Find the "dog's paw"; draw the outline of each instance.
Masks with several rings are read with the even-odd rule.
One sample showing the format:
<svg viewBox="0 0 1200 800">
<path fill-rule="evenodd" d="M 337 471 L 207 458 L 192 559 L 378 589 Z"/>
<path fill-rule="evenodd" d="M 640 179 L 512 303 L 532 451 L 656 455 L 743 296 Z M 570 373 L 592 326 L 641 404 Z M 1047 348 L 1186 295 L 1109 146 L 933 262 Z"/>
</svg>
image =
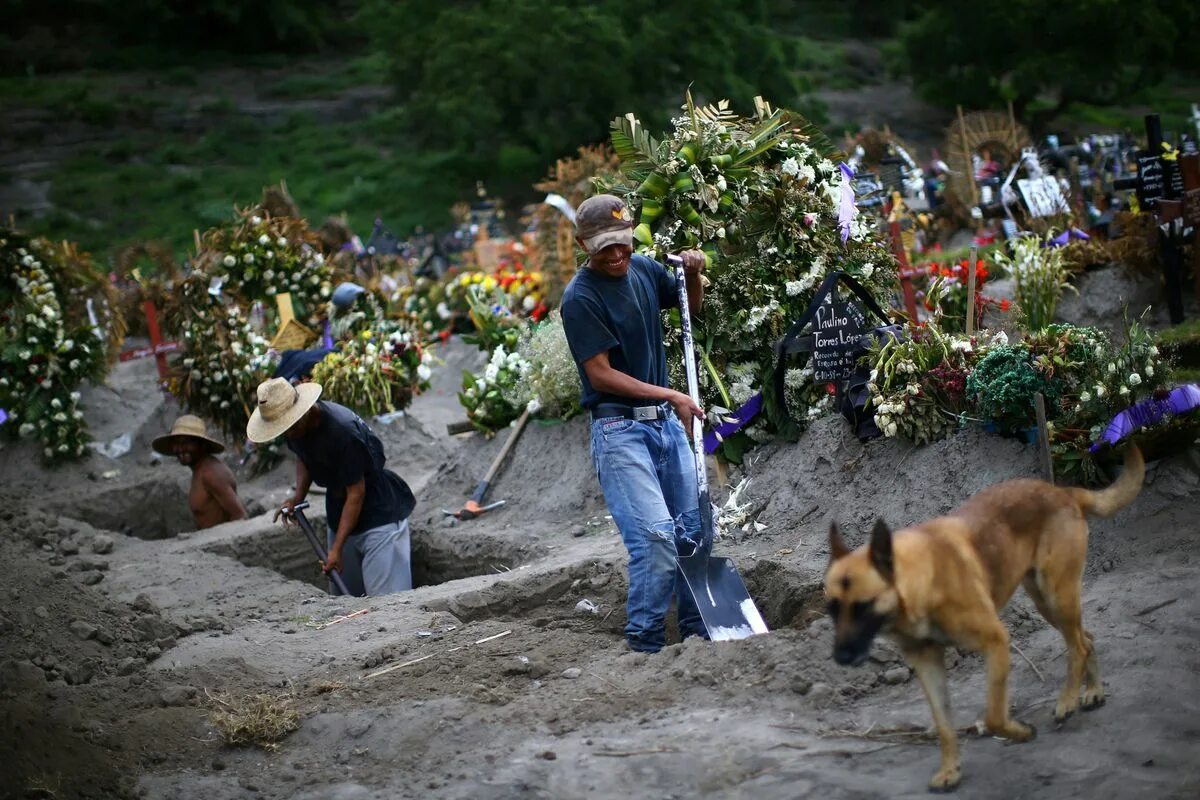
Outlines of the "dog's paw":
<svg viewBox="0 0 1200 800">
<path fill-rule="evenodd" d="M 1093 689 L 1087 689 L 1083 692 L 1080 707 L 1081 711 L 1091 711 L 1099 708 L 1105 704 L 1106 700 L 1103 688 L 1099 687 Z"/>
<path fill-rule="evenodd" d="M 1064 702 L 1060 700 L 1055 707 L 1053 718 L 1057 728 L 1062 728 L 1068 719 L 1074 714 L 1078 706 L 1078 701 L 1068 702 Z"/>
<path fill-rule="evenodd" d="M 941 769 L 934 775 L 929 784 L 929 791 L 933 793 L 946 793 L 954 791 L 961 782 L 961 772 L 958 766 L 946 767 Z"/>
<path fill-rule="evenodd" d="M 1032 725 L 1016 720 L 1010 719 L 1002 729 L 994 730 L 993 734 L 1008 740 L 1014 743 L 1021 743 L 1030 741 L 1036 738 L 1037 732 L 1036 728 Z"/>
</svg>

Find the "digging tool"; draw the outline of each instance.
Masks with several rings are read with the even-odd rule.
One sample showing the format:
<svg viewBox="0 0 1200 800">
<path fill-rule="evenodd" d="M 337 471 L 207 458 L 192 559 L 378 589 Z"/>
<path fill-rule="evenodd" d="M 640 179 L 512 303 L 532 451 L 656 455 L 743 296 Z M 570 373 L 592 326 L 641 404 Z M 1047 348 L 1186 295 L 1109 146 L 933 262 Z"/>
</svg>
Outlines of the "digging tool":
<svg viewBox="0 0 1200 800">
<path fill-rule="evenodd" d="M 707 476 L 703 438 L 703 420 L 693 416 L 690 434 L 693 445 L 698 491 L 701 539 L 690 555 L 678 556 L 676 560 L 692 593 L 711 641 L 719 641 L 741 639 L 768 630 L 731 559 L 710 556 L 715 534 L 715 528 Z M 689 395 L 694 403 L 700 403 L 694 345 L 683 263 L 680 257 L 668 254 L 667 260 L 674 268 L 678 291 L 685 366 Z"/>
<path fill-rule="evenodd" d="M 473 519 L 487 512 L 505 505 L 506 501 L 500 500 L 484 505 L 483 500 L 501 467 L 522 433 L 528 420 L 530 412 L 527 408 L 518 419 L 514 428 L 490 466 L 486 474 L 462 509 L 456 512 L 442 509 L 443 513 L 448 516 L 453 516 L 461 520 L 468 520 Z"/>
<path fill-rule="evenodd" d="M 306 501 L 293 506 L 290 515 L 294 517 L 299 526 L 307 538 L 314 552 L 324 566 L 328 557 L 325 549 L 321 544 L 311 524 L 303 513 L 303 509 L 308 508 L 310 504 Z M 337 571 L 330 571 L 328 574 L 335 587 L 342 596 L 353 596 L 346 586 L 340 575 Z"/>
</svg>

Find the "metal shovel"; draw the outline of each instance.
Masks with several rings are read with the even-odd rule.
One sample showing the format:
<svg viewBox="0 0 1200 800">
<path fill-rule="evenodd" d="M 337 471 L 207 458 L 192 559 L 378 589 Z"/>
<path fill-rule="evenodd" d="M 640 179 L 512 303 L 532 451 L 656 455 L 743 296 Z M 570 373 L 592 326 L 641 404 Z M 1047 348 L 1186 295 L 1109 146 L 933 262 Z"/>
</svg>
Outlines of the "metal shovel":
<svg viewBox="0 0 1200 800">
<path fill-rule="evenodd" d="M 303 509 L 308 508 L 310 504 L 306 501 L 295 505 L 291 510 L 291 514 L 309 541 L 310 545 L 323 566 L 328 558 L 325 548 L 321 544 L 311 524 L 303 513 Z M 334 586 L 342 596 L 353 596 L 346 586 L 339 573 L 335 570 L 327 573 Z"/>
<path fill-rule="evenodd" d="M 701 527 L 701 540 L 691 555 L 677 557 L 677 562 L 697 605 L 710 639 L 716 641 L 742 639 L 754 634 L 765 633 L 768 629 L 730 558 L 710 556 L 715 531 L 706 467 L 703 439 L 703 420 L 693 416 L 691 435 L 695 460 Z M 689 396 L 699 406 L 698 378 L 683 262 L 679 256 L 667 255 L 667 261 L 674 267 L 678 290 L 685 365 Z"/>
</svg>

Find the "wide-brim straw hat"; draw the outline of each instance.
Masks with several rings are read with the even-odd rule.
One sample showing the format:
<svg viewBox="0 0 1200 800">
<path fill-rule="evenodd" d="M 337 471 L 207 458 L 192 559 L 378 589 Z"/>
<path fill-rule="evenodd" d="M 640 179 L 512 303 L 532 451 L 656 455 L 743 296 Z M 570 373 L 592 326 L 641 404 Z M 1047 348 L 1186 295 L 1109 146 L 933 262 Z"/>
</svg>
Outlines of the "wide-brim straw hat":
<svg viewBox="0 0 1200 800">
<path fill-rule="evenodd" d="M 175 455 L 173 446 L 178 440 L 187 439 L 197 441 L 206 447 L 207 451 L 212 454 L 218 454 L 225 450 L 224 444 L 208 436 L 204 422 L 199 418 L 193 415 L 183 415 L 176 420 L 169 434 L 156 437 L 151 444 L 153 450 L 164 455 Z"/>
<path fill-rule="evenodd" d="M 322 388 L 318 383 L 306 382 L 294 386 L 285 378 L 272 378 L 260 384 L 257 389 L 257 406 L 247 424 L 247 438 L 253 443 L 266 443 L 282 435 L 298 421 L 314 406 L 321 394 Z"/>
</svg>

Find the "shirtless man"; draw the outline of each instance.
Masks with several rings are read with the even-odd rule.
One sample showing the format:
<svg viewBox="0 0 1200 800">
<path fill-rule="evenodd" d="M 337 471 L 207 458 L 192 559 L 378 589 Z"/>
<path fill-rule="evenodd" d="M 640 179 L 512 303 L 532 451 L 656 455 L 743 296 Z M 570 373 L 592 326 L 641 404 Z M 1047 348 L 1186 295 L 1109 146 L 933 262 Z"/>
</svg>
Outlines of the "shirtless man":
<svg viewBox="0 0 1200 800">
<path fill-rule="evenodd" d="M 224 451 L 224 446 L 215 440 L 207 437 L 203 421 L 193 415 L 184 415 L 176 421 L 170 434 L 158 437 L 152 443 L 152 448 L 158 453 L 175 457 L 192 471 L 192 481 L 189 493 L 189 505 L 198 530 L 212 527 L 222 523 L 247 517 L 246 511 L 238 497 L 236 480 L 230 469 L 215 455 Z"/>
</svg>

